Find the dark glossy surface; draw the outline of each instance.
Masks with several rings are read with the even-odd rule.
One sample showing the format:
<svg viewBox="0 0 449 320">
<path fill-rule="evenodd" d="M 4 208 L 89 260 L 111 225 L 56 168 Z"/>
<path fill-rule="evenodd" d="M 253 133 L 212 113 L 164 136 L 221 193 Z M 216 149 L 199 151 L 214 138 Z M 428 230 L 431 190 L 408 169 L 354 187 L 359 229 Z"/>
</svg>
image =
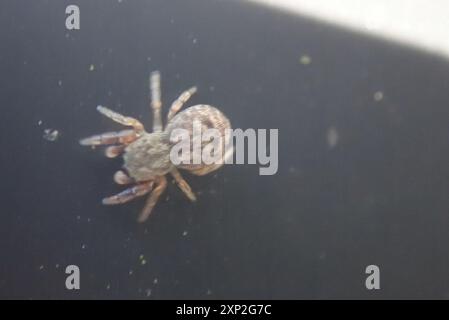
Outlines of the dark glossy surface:
<svg viewBox="0 0 449 320">
<path fill-rule="evenodd" d="M 449 106 L 449 64 L 441 58 L 267 8 L 231 1 L 127 1 L 119 2 L 104 1 L 2 1 L 0 13 L 0 90 L 2 153 L 0 298 L 215 298 L 449 298 Z M 199 201 L 192 205 L 172 183 L 147 223 L 140 225 L 134 222 L 144 200 L 121 206 L 101 206 L 101 197 L 120 191 L 111 178 L 122 162 L 104 158 L 101 151 L 81 147 L 77 140 L 90 134 L 121 128 L 95 111 L 97 103 L 144 121 L 148 126 L 152 123 L 148 98 L 148 75 L 151 70 L 161 70 L 164 108 L 184 89 L 197 84 L 199 91 L 190 104 L 206 103 L 219 107 L 230 119 L 234 128 L 279 128 L 279 171 L 275 176 L 261 177 L 255 165 L 229 166 L 207 177 L 185 176 L 199 196 Z M 369 292 L 364 287 L 366 265 L 377 264 L 381 269 L 381 291 Z M 81 291 L 66 291 L 64 267 L 73 263 L 81 268 Z M 81 31 L 65 30 L 65 5 L 78 4 L 81 10 Z M 58 128 L 61 137 L 53 143 L 41 138 L 45 128 Z M 325 136 L 333 126 L 340 136 L 336 147 L 330 148 Z M 300 64 L 300 56 L 307 54 L 313 59 L 309 65 Z M 375 102 L 373 94 L 382 90 L 384 99 Z"/>
</svg>

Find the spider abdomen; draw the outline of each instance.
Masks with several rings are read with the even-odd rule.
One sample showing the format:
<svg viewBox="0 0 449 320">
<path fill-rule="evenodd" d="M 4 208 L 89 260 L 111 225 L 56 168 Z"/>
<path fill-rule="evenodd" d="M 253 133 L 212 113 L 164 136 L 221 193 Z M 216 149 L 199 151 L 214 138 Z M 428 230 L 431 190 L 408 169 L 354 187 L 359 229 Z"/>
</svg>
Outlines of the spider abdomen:
<svg viewBox="0 0 449 320">
<path fill-rule="evenodd" d="M 179 113 L 170 120 L 164 132 L 169 136 L 172 144 L 179 142 L 172 135 L 174 129 L 183 129 L 189 132 L 190 140 L 190 161 L 181 163 L 176 167 L 187 170 L 196 175 L 204 175 L 213 171 L 221 167 L 227 157 L 232 156 L 232 148 L 226 148 L 230 136 L 226 134 L 227 129 L 231 129 L 231 125 L 229 120 L 221 111 L 214 107 L 209 105 L 195 105 Z M 202 136 L 193 133 L 195 123 L 201 127 L 201 134 L 203 134 L 209 129 L 216 129 L 219 134 L 220 138 L 214 151 L 218 153 L 221 160 L 213 163 L 206 163 L 201 155 L 195 154 L 195 152 L 203 152 L 204 148 L 210 141 L 203 141 Z M 195 143 L 201 146 L 200 150 L 194 148 Z M 194 159 L 201 159 L 199 163 Z"/>
</svg>

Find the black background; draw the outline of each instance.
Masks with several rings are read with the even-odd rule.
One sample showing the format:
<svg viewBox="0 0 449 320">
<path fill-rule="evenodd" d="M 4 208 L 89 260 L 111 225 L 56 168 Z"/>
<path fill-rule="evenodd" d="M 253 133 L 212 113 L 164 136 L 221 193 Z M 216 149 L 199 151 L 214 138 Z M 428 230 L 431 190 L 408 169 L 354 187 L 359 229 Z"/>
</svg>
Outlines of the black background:
<svg viewBox="0 0 449 320">
<path fill-rule="evenodd" d="M 63 298 L 203 299 L 396 298 L 449 298 L 449 166 L 449 107 L 449 65 L 443 58 L 275 10 L 238 1 L 2 1 L 0 13 L 0 62 L 1 152 L 0 297 L 32 299 Z M 147 222 L 142 225 L 135 221 L 144 200 L 113 208 L 100 205 L 101 198 L 122 190 L 111 180 L 122 161 L 106 159 L 100 151 L 80 147 L 77 140 L 91 134 L 120 129 L 118 125 L 96 113 L 95 106 L 101 104 L 142 120 L 149 127 L 152 122 L 148 96 L 148 74 L 153 70 L 161 70 L 164 108 L 184 89 L 197 84 L 199 92 L 189 104 L 207 103 L 219 107 L 230 119 L 234 128 L 279 128 L 279 172 L 273 176 L 259 176 L 257 165 L 228 166 L 206 177 L 184 175 L 200 198 L 192 205 L 172 183 Z M 368 291 L 365 287 L 365 266 L 376 263 L 381 268 L 381 291 Z M 71 263 L 81 268 L 81 291 L 66 291 L 64 268 Z M 76 3 L 81 9 L 81 30 L 65 30 L 65 6 Z M 332 126 L 340 134 L 337 146 L 330 148 L 325 137 Z M 53 143 L 41 137 L 45 128 L 59 129 L 60 137 Z M 309 66 L 299 63 L 303 54 L 312 57 Z M 376 91 L 385 93 L 382 102 L 372 99 Z"/>
</svg>

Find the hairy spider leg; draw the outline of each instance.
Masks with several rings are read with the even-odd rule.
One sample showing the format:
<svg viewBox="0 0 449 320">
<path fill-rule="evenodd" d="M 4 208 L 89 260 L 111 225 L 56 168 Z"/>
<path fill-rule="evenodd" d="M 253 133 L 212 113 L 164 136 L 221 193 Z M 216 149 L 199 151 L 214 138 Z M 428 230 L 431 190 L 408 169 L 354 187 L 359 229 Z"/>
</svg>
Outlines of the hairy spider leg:
<svg viewBox="0 0 449 320">
<path fill-rule="evenodd" d="M 172 104 L 169 110 L 168 116 L 167 117 L 167 121 L 170 121 L 173 117 L 182 107 L 190 98 L 193 94 L 197 92 L 197 88 L 196 87 L 192 87 L 180 94 L 180 95 Z"/>
<path fill-rule="evenodd" d="M 167 184 L 167 180 L 164 176 L 160 176 L 156 178 L 155 182 L 156 186 L 150 195 L 146 203 L 139 216 L 137 221 L 139 222 L 143 222 L 147 220 L 158 200 L 166 188 Z"/>
<path fill-rule="evenodd" d="M 196 197 L 194 193 L 189 185 L 183 178 L 178 169 L 174 168 L 170 171 L 170 172 L 173 177 L 178 185 L 179 187 L 184 193 L 192 202 L 195 201 L 196 201 Z"/>
</svg>

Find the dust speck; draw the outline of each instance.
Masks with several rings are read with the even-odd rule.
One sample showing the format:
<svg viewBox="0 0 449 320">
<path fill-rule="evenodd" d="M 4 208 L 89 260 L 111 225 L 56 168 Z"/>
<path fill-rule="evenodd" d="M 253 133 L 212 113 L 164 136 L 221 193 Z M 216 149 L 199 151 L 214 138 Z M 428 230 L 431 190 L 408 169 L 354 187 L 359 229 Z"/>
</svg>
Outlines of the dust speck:
<svg viewBox="0 0 449 320">
<path fill-rule="evenodd" d="M 299 175 L 300 173 L 299 169 L 293 166 L 292 166 L 288 168 L 288 172 L 292 175 Z"/>
<path fill-rule="evenodd" d="M 299 60 L 302 65 L 309 65 L 312 61 L 311 57 L 308 55 L 302 55 Z"/>
<path fill-rule="evenodd" d="M 337 146 L 339 139 L 339 134 L 337 130 L 334 126 L 332 126 L 328 129 L 327 134 L 327 142 L 330 149 L 335 148 L 333 147 Z"/>
<path fill-rule="evenodd" d="M 92 63 L 89 67 L 89 71 L 91 71 L 91 72 L 95 70 L 95 65 L 93 64 Z"/>
<path fill-rule="evenodd" d="M 147 262 L 143 254 L 142 253 L 139 257 L 139 259 L 141 263 L 141 265 L 145 265 Z"/>
<path fill-rule="evenodd" d="M 375 92 L 373 96 L 374 100 L 374 101 L 379 102 L 383 100 L 384 96 L 384 95 L 382 91 L 379 91 Z"/>
<path fill-rule="evenodd" d="M 321 260 L 325 260 L 327 256 L 326 252 L 322 252 L 320 253 L 318 258 Z"/>
<path fill-rule="evenodd" d="M 45 129 L 44 131 L 43 138 L 49 141 L 53 142 L 57 140 L 59 136 L 59 131 L 54 129 Z"/>
</svg>

